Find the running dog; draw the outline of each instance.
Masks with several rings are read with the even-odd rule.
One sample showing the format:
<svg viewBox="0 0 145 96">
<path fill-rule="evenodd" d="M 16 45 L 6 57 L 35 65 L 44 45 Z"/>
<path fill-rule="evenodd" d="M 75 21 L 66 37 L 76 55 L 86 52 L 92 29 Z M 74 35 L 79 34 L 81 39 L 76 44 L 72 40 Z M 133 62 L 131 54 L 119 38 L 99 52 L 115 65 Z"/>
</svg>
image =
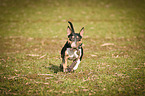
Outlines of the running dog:
<svg viewBox="0 0 145 96">
<path fill-rule="evenodd" d="M 82 40 L 83 35 L 84 31 L 84 27 L 81 29 L 79 33 L 75 33 L 73 26 L 73 25 L 69 20 L 68 23 L 70 24 L 70 28 L 68 25 L 67 29 L 67 33 L 68 39 L 61 51 L 62 64 L 60 64 L 61 71 L 62 69 L 64 73 L 65 72 L 71 72 L 77 69 L 79 64 L 80 64 L 81 61 L 83 56 Z M 70 60 L 74 61 L 73 62 L 68 68 L 67 65 L 67 59 Z"/>
</svg>

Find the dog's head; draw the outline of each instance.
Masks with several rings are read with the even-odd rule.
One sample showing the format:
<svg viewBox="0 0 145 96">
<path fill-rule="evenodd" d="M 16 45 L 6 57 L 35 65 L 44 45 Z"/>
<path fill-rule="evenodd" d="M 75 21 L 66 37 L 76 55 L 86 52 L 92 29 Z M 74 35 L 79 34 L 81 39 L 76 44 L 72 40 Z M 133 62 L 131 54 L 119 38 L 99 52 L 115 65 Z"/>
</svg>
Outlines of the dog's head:
<svg viewBox="0 0 145 96">
<path fill-rule="evenodd" d="M 75 33 L 72 23 L 69 21 L 67 22 L 70 24 L 70 28 L 68 25 L 67 31 L 68 39 L 68 43 L 69 43 L 71 47 L 75 49 L 75 48 L 78 49 L 78 48 L 82 43 L 82 39 L 84 31 L 84 27 L 81 29 L 79 33 Z"/>
</svg>

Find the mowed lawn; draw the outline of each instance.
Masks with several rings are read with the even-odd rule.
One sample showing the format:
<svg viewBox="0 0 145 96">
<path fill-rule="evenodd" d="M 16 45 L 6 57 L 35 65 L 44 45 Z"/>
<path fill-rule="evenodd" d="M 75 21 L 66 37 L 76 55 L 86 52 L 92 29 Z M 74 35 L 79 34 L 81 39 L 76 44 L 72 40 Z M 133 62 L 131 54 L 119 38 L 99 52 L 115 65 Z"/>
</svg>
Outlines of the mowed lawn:
<svg viewBox="0 0 145 96">
<path fill-rule="evenodd" d="M 0 0 L 0 95 L 4 96 L 7 95 L 39 95 L 56 96 L 54 95 L 70 96 L 74 95 L 81 96 L 86 96 L 90 95 L 99 96 L 99 95 L 104 96 L 141 96 L 145 95 L 145 47 L 145 0 L 22 0 Z M 61 63 L 60 53 L 61 49 L 67 40 L 67 31 L 68 21 L 71 21 L 74 25 L 76 32 L 79 32 L 83 26 L 85 29 L 83 40 L 84 55 L 81 63 L 76 71 L 72 73 L 64 73 L 60 71 L 59 66 Z M 68 64 L 72 64 L 70 60 Z"/>
</svg>

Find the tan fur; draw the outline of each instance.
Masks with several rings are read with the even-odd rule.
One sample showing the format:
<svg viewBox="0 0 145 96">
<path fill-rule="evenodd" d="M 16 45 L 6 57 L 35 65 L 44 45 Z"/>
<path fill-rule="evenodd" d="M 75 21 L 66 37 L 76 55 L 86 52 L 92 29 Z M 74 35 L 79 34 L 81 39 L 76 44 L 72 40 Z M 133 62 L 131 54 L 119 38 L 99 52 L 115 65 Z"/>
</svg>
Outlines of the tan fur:
<svg viewBox="0 0 145 96">
<path fill-rule="evenodd" d="M 63 72 L 65 72 L 67 67 L 67 62 L 68 56 L 66 51 L 65 54 L 65 63 L 63 63 Z"/>
</svg>

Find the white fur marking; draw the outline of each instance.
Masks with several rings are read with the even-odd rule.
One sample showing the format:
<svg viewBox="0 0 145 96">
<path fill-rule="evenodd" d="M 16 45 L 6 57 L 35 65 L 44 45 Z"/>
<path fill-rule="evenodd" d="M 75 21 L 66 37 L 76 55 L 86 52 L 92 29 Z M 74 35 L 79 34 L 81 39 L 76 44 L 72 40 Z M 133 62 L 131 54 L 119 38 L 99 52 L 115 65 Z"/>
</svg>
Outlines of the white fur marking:
<svg viewBox="0 0 145 96">
<path fill-rule="evenodd" d="M 76 45 L 74 41 L 71 45 L 71 47 L 76 47 Z"/>
<path fill-rule="evenodd" d="M 67 48 L 67 54 L 69 55 L 69 59 L 72 59 L 80 57 L 77 55 L 77 50 L 75 51 L 71 50 L 71 48 Z"/>
<path fill-rule="evenodd" d="M 67 48 L 67 53 L 69 55 L 69 59 L 74 59 L 74 58 L 78 58 L 76 65 L 74 67 L 73 70 L 76 70 L 78 68 L 78 66 L 80 64 L 80 57 L 77 55 L 77 50 L 76 51 L 71 50 L 71 48 Z M 80 51 L 80 56 L 82 55 L 81 53 L 82 50 L 81 49 L 78 50 Z M 79 57 L 79 58 L 78 57 Z"/>
<path fill-rule="evenodd" d="M 75 70 L 77 69 L 79 64 L 80 64 L 80 59 L 78 59 L 76 64 L 74 68 L 72 69 Z"/>
</svg>

